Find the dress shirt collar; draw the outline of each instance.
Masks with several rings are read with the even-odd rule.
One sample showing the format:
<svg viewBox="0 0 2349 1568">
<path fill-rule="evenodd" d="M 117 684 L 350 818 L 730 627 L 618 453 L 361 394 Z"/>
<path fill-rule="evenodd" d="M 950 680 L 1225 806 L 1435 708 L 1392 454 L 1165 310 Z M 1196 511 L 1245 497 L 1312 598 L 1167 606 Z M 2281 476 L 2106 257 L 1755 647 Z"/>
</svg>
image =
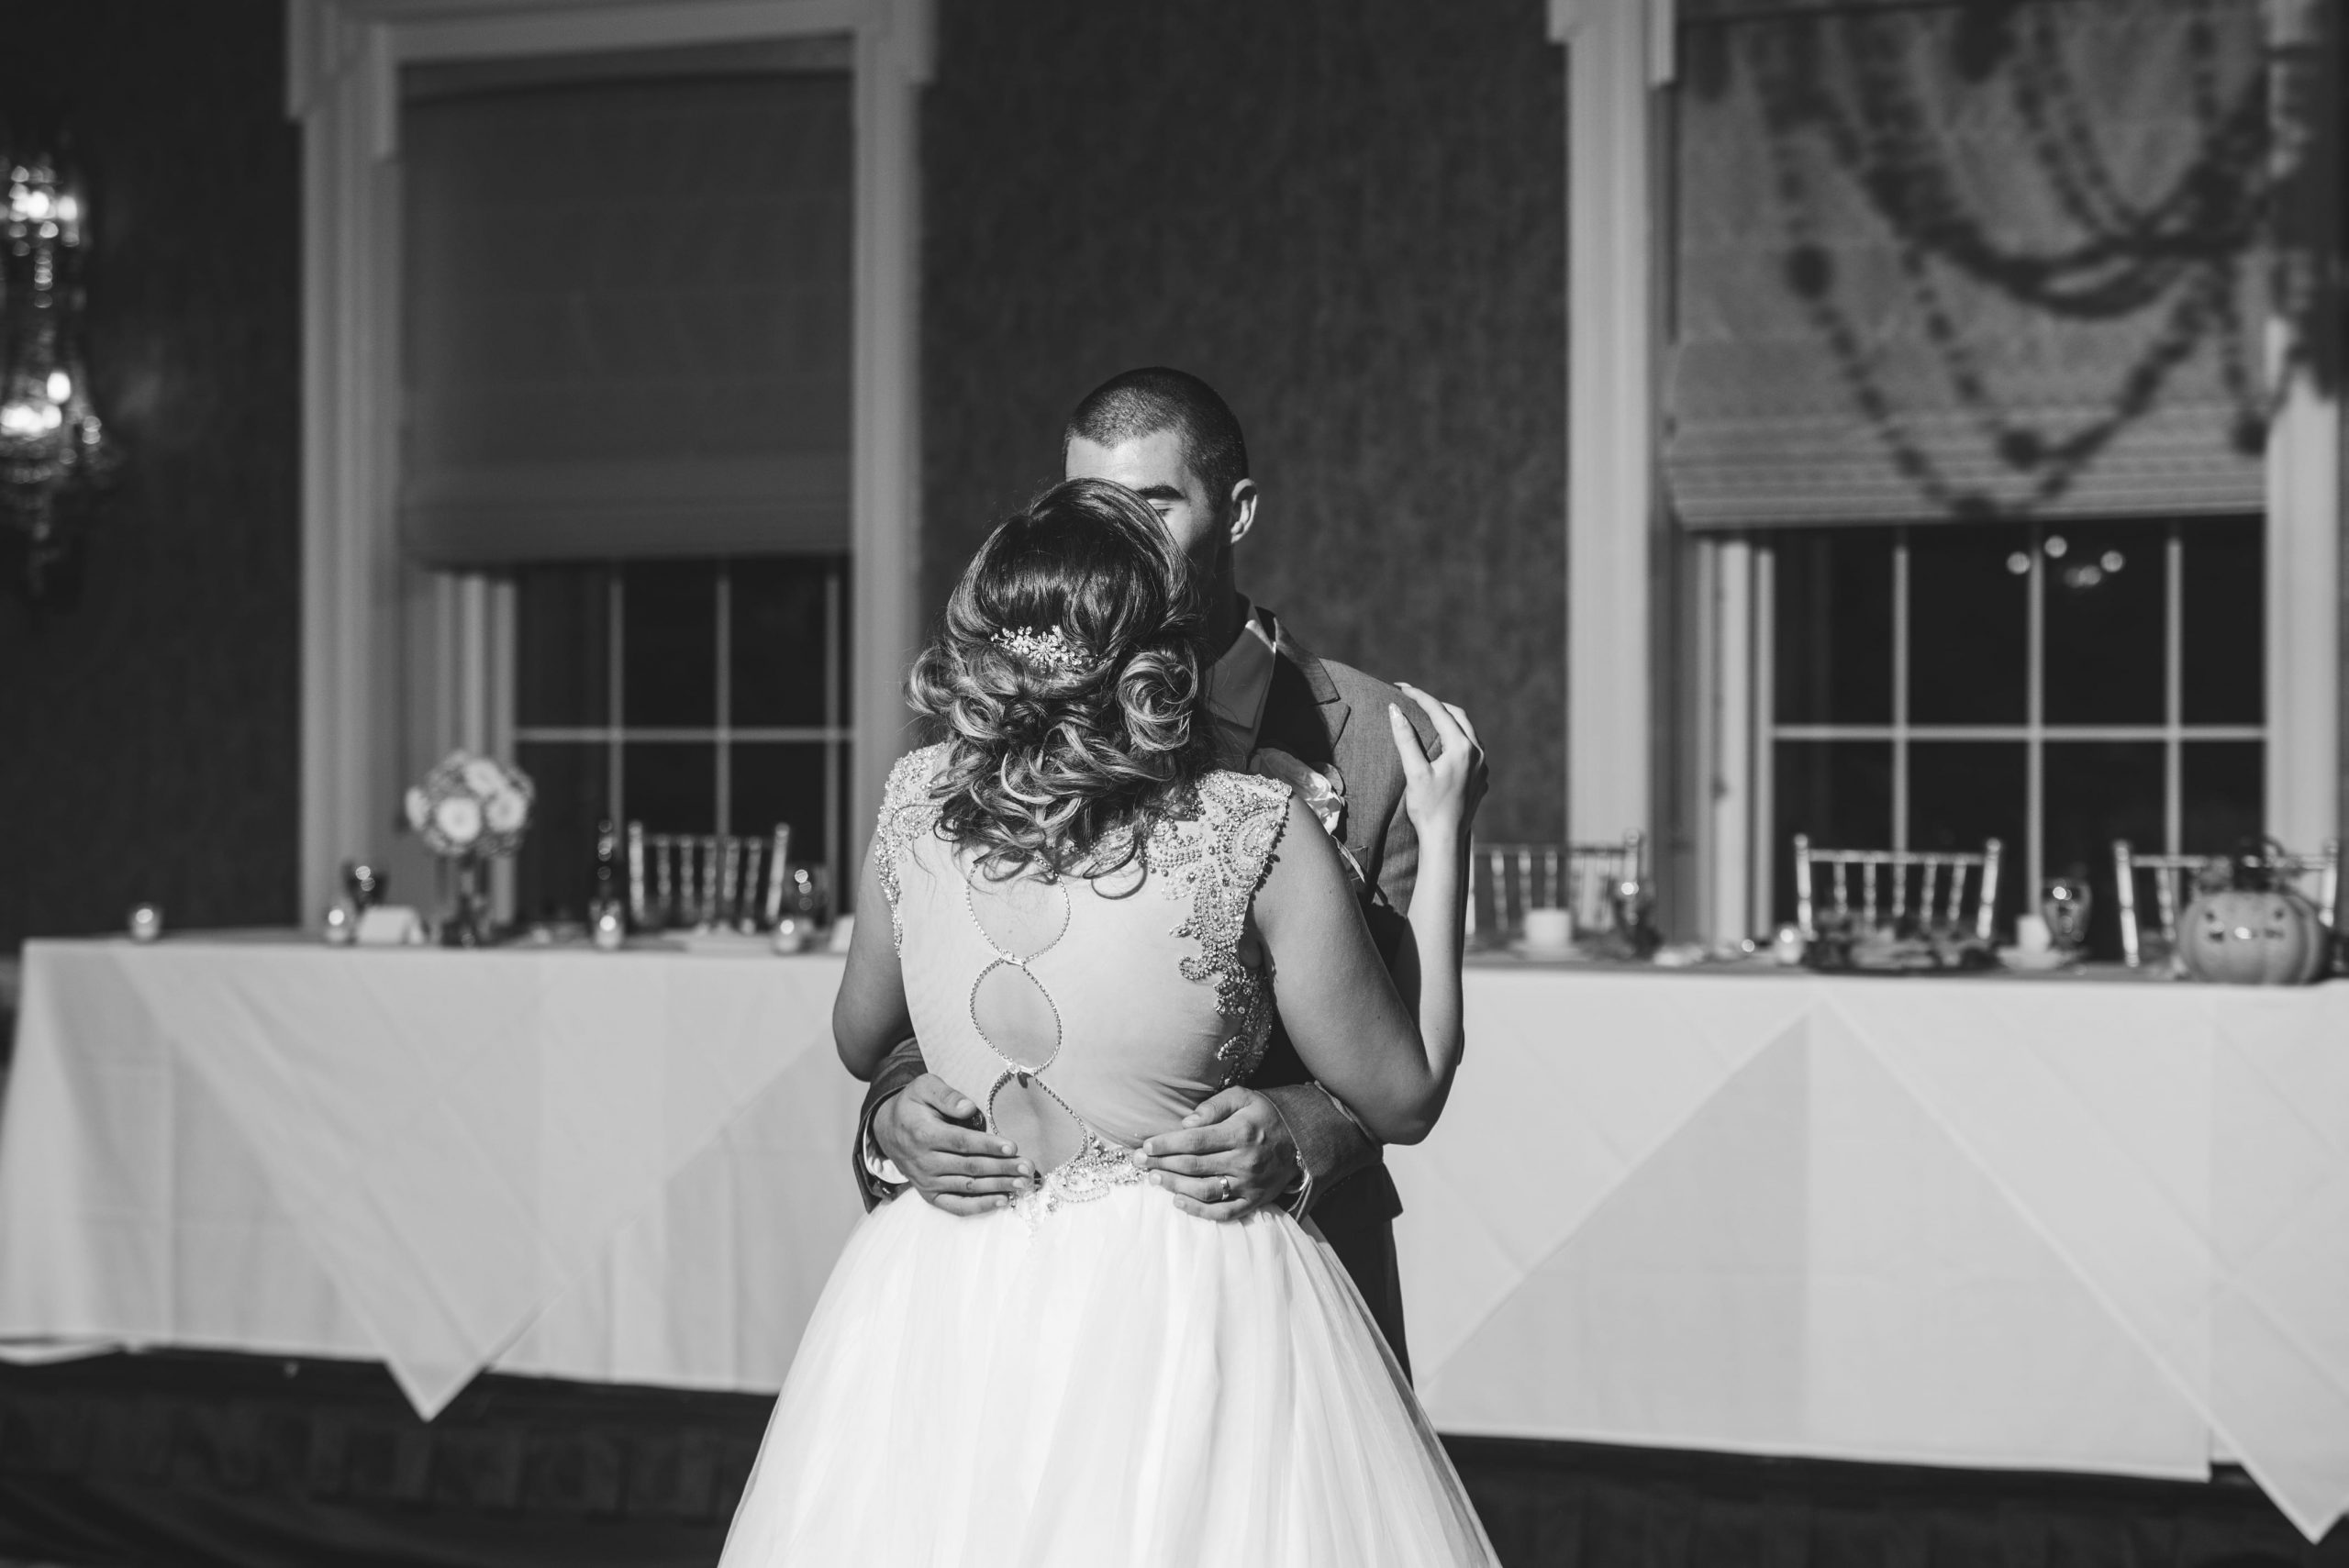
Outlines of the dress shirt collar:
<svg viewBox="0 0 2349 1568">
<path fill-rule="evenodd" d="M 1219 765 L 1245 771 L 1255 746 L 1276 662 L 1276 639 L 1265 615 L 1242 597 L 1242 631 L 1208 673 L 1205 697 Z"/>
</svg>

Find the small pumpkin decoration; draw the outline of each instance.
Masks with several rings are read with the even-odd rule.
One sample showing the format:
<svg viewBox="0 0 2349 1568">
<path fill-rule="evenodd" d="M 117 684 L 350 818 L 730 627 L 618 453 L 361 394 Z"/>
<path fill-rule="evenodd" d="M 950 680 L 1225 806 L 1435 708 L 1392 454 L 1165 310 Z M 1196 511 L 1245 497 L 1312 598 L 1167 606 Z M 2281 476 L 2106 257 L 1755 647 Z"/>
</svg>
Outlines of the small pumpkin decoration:
<svg viewBox="0 0 2349 1568">
<path fill-rule="evenodd" d="M 2332 934 L 2312 903 L 2275 874 L 2265 848 L 2254 846 L 2237 855 L 2215 885 L 2198 878 L 2201 890 L 2185 911 L 2178 936 L 2180 956 L 2188 973 L 2200 981 L 2235 984 L 2305 984 L 2321 977 L 2329 964 Z"/>
</svg>

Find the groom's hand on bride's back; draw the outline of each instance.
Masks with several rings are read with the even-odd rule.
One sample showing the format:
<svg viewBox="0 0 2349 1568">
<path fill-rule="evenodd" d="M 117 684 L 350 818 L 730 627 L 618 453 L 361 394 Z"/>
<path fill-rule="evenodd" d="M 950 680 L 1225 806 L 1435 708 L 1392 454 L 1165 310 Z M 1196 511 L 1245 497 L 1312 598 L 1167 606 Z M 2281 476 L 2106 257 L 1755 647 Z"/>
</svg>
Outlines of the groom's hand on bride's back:
<svg viewBox="0 0 2349 1568">
<path fill-rule="evenodd" d="M 1151 1137 L 1142 1144 L 1142 1166 L 1152 1173 L 1152 1181 L 1172 1191 L 1184 1212 L 1216 1220 L 1236 1220 L 1281 1200 L 1297 1185 L 1301 1174 L 1295 1139 L 1277 1107 L 1266 1095 L 1244 1085 L 1226 1088 L 1198 1106 L 1177 1129 Z"/>
<path fill-rule="evenodd" d="M 1011 1143 L 985 1130 L 977 1107 L 936 1074 L 924 1073 L 882 1104 L 873 1114 L 872 1140 L 929 1203 L 947 1212 L 968 1216 L 1000 1208 L 1033 1186 L 1033 1169 Z"/>
</svg>

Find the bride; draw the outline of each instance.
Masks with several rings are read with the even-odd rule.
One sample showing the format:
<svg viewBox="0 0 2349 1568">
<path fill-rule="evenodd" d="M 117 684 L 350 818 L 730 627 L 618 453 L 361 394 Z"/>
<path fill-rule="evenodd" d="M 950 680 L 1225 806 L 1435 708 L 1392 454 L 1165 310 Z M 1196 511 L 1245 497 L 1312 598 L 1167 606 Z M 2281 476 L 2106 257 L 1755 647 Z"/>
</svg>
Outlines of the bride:
<svg viewBox="0 0 2349 1568">
<path fill-rule="evenodd" d="M 808 1327 L 734 1519 L 722 1565 L 1483 1565 L 1496 1561 L 1455 1473 L 1348 1276 L 1312 1229 L 1274 1207 L 1226 1224 L 1186 1216 L 1132 1159 L 1137 1145 L 1256 1066 L 1276 1010 L 1308 1069 L 1384 1142 L 1416 1142 L 1437 1119 L 1461 1054 L 1462 874 L 1484 763 L 1464 714 L 1412 690 L 1442 741 L 1431 762 L 1400 712 L 1388 713 L 1423 853 L 1398 991 L 1375 949 L 1337 851 L 1286 784 L 1211 768 L 1198 716 L 1201 619 L 1182 557 L 1142 499 L 1104 481 L 1061 484 L 994 531 L 971 562 L 911 680 L 914 702 L 948 737 L 896 764 L 863 875 L 858 922 L 833 1019 L 841 1059 L 862 1079 L 905 1037 L 1043 1174 L 997 1212 L 960 1218 L 919 1201 L 884 1204 L 851 1237 Z"/>
</svg>

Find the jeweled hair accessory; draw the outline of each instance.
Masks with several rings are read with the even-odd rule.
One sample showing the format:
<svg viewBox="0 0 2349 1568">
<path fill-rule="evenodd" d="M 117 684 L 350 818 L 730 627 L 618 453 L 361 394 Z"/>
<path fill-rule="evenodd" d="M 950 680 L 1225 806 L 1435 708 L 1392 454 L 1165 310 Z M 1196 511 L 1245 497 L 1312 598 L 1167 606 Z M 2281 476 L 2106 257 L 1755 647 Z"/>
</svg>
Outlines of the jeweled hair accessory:
<svg viewBox="0 0 2349 1568">
<path fill-rule="evenodd" d="M 1027 662 L 1041 664 L 1063 673 L 1076 673 L 1088 667 L 1092 661 L 1055 625 L 1040 634 L 1028 628 L 998 628 L 990 638 L 991 643 Z"/>
</svg>

